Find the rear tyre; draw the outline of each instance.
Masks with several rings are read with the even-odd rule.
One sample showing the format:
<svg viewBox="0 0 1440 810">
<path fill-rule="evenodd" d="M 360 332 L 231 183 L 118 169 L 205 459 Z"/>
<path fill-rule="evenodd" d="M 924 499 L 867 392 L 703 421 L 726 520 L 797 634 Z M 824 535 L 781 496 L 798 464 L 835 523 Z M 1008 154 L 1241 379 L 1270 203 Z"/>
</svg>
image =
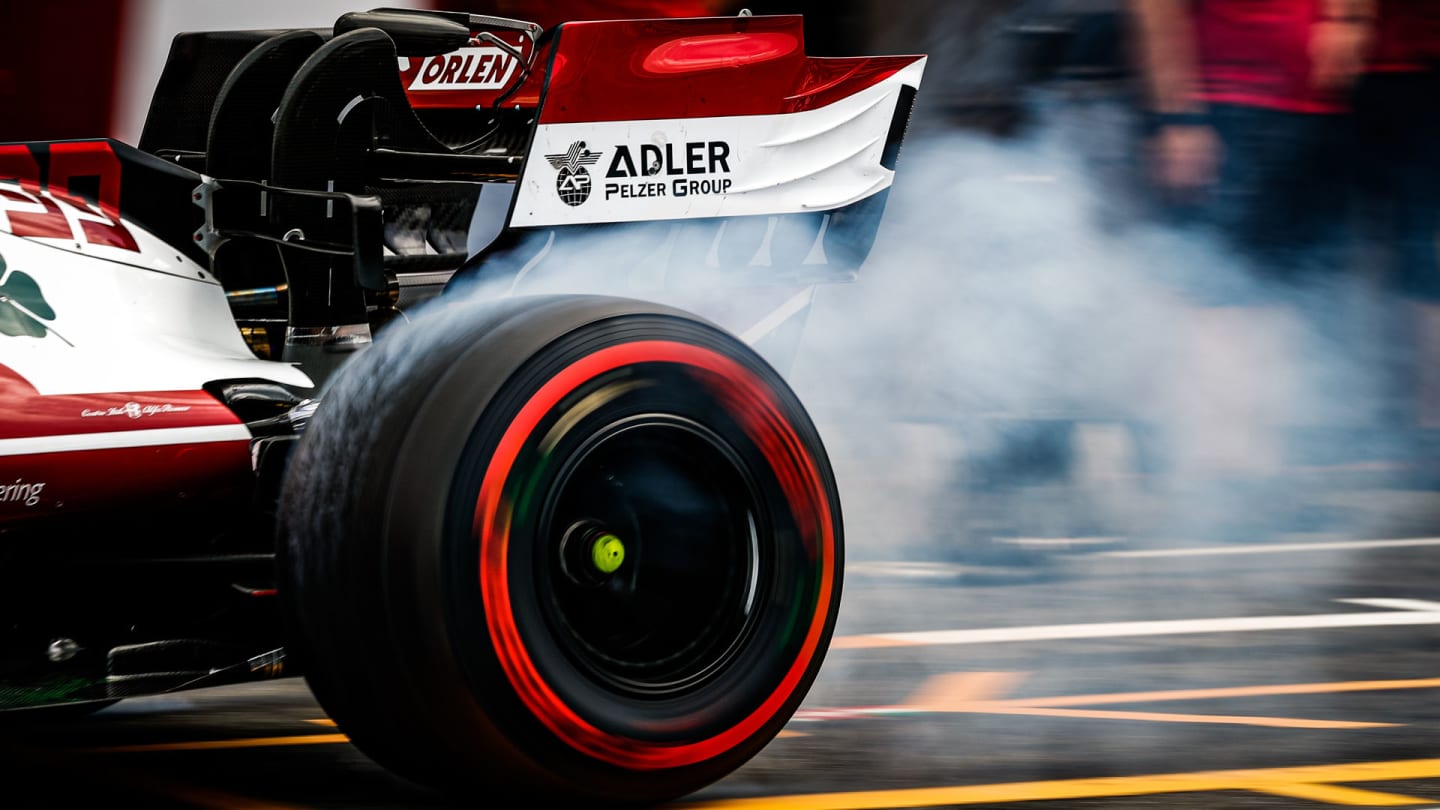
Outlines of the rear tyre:
<svg viewBox="0 0 1440 810">
<path fill-rule="evenodd" d="M 307 677 L 322 704 L 363 751 L 411 778 L 456 789 L 507 789 L 527 797 L 600 802 L 653 802 L 690 792 L 732 771 L 771 740 L 797 708 L 819 667 L 836 619 L 841 582 L 842 540 L 835 483 L 814 428 L 780 377 L 738 340 L 679 312 L 638 302 L 575 296 L 450 305 L 401 328 L 343 369 L 309 427 L 288 475 L 281 506 L 288 580 L 285 589 Z"/>
</svg>

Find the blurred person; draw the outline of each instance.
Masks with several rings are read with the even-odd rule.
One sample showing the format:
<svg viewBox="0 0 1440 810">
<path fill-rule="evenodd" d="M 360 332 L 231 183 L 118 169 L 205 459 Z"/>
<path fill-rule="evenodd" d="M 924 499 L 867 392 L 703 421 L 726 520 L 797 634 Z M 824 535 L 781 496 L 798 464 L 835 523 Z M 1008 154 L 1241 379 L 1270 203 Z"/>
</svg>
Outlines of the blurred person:
<svg viewBox="0 0 1440 810">
<path fill-rule="evenodd" d="M 1356 113 L 1361 174 L 1357 179 L 1369 258 L 1386 289 L 1398 292 L 1405 301 L 1399 310 L 1386 306 L 1385 315 L 1397 322 L 1392 369 L 1399 384 L 1394 423 L 1403 428 L 1440 429 L 1440 4 L 1431 0 L 1379 0 L 1376 45 L 1356 92 Z"/>
<path fill-rule="evenodd" d="M 1293 505 L 1282 490 L 1289 430 L 1296 424 L 1300 405 L 1324 401 L 1326 397 L 1300 396 L 1299 338 L 1307 328 L 1328 329 L 1334 312 L 1317 316 L 1311 306 L 1336 304 L 1315 291 L 1343 283 L 1350 134 L 1349 96 L 1363 68 L 1374 34 L 1374 0 L 1130 0 L 1150 111 L 1149 153 L 1152 182 L 1165 211 L 1243 264 L 1243 274 L 1213 265 L 1183 268 L 1174 274 L 1191 305 L 1179 330 L 1174 372 L 1164 383 L 1162 420 L 1169 426 L 1168 458 L 1180 496 L 1200 495 L 1225 515 L 1195 515 L 1203 531 L 1250 531 L 1287 522 Z M 1182 266 L 1186 257 L 1166 255 L 1163 261 Z"/>
<path fill-rule="evenodd" d="M 1168 201 L 1217 232 L 1217 236 L 1253 259 L 1261 273 L 1291 274 L 1306 267 L 1315 240 L 1342 218 L 1346 191 L 1344 170 L 1350 93 L 1365 64 L 1374 32 L 1374 0 L 1130 0 L 1138 31 L 1152 118 L 1151 148 L 1153 179 Z"/>
</svg>

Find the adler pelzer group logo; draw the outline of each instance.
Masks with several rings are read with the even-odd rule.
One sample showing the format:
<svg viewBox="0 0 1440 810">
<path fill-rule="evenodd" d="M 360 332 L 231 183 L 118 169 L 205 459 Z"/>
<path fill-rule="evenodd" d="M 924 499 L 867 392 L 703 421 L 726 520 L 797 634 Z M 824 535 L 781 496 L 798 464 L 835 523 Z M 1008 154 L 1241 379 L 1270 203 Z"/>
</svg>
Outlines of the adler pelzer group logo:
<svg viewBox="0 0 1440 810">
<path fill-rule="evenodd" d="M 593 187 L 593 180 L 586 167 L 595 165 L 602 158 L 602 152 L 590 151 L 584 141 L 576 141 L 564 154 L 546 155 L 547 160 L 558 172 L 556 183 L 557 192 L 561 200 L 569 206 L 577 207 L 589 200 Z"/>
</svg>

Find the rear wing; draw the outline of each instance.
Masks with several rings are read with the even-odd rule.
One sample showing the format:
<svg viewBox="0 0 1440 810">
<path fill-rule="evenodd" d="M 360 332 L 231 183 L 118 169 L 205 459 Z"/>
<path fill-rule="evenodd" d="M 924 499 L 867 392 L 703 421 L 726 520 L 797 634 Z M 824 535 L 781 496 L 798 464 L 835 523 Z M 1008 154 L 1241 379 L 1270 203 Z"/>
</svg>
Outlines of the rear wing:
<svg viewBox="0 0 1440 810">
<path fill-rule="evenodd" d="M 718 249 L 691 258 L 696 262 L 729 259 L 749 269 L 789 276 L 822 270 L 838 277 L 859 269 L 872 244 L 924 67 L 923 57 L 822 59 L 805 56 L 801 17 L 571 23 L 561 27 L 550 57 L 536 131 L 519 184 L 509 222 L 513 228 L 544 228 L 626 222 L 713 221 Z"/>
<path fill-rule="evenodd" d="M 177 37 L 141 143 L 143 149 L 195 172 L 205 222 L 186 247 L 205 246 L 218 276 L 243 274 L 275 249 L 242 248 L 248 242 L 280 243 L 294 318 L 313 325 L 364 322 L 366 291 L 382 292 L 407 273 L 481 272 L 496 257 L 523 255 L 601 226 L 639 228 L 636 238 L 673 239 L 678 224 L 687 234 L 669 260 L 739 270 L 752 279 L 851 278 L 869 254 L 926 61 L 921 57 L 822 59 L 805 56 L 802 19 L 794 16 L 576 22 L 545 31 L 525 22 L 462 13 L 382 11 L 344 16 L 332 31 L 188 33 Z M 476 205 L 482 194 L 503 204 Z"/>
</svg>

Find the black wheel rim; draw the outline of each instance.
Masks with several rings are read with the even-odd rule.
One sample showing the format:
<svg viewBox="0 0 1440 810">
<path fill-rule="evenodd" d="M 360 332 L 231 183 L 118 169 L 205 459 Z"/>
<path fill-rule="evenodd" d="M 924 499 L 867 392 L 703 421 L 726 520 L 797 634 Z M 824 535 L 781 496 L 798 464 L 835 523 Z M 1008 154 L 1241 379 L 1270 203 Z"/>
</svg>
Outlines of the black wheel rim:
<svg viewBox="0 0 1440 810">
<path fill-rule="evenodd" d="M 755 483 L 736 453 L 720 436 L 691 420 L 668 414 L 641 414 L 618 420 L 595 432 L 568 459 L 551 486 L 542 515 L 536 574 L 543 614 L 565 656 L 591 680 L 621 695 L 652 698 L 676 695 L 698 689 L 721 674 L 756 624 L 758 584 L 765 566 L 758 543 L 761 517 Z"/>
</svg>

